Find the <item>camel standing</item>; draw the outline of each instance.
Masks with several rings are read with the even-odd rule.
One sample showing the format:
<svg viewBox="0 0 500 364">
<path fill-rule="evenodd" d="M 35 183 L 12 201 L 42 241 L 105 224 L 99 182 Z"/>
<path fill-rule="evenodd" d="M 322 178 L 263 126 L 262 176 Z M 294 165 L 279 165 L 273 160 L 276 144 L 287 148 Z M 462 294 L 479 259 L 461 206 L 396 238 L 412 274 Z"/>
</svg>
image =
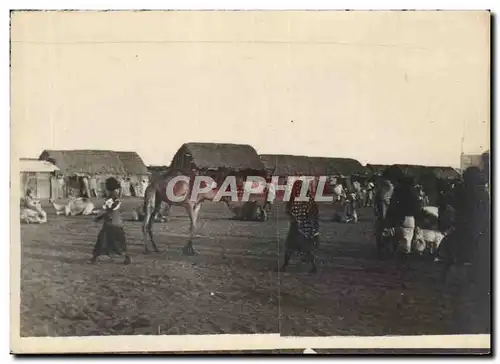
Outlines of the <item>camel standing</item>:
<svg viewBox="0 0 500 364">
<path fill-rule="evenodd" d="M 154 218 L 160 210 L 163 201 L 167 206 L 166 210 L 169 211 L 171 206 L 182 206 L 186 211 L 190 220 L 189 239 L 183 250 L 184 255 L 195 255 L 192 242 L 193 237 L 196 231 L 198 217 L 203 201 L 212 201 L 218 192 L 213 189 L 205 193 L 199 192 L 194 202 L 191 197 L 193 192 L 195 173 L 186 174 L 179 170 L 172 169 L 158 178 L 151 181 L 146 190 L 144 196 L 144 218 L 142 226 L 144 250 L 145 254 L 149 253 L 148 240 L 150 241 L 154 251 L 159 252 L 153 237 L 152 228 Z M 175 196 L 175 201 L 171 200 L 167 192 L 167 188 L 171 180 L 182 175 L 188 177 L 189 182 L 180 178 L 173 186 L 173 196 Z"/>
<path fill-rule="evenodd" d="M 204 201 L 213 201 L 219 191 L 219 187 L 214 186 L 207 192 L 198 192 L 196 199 L 191 198 L 194 188 L 195 173 L 184 173 L 179 170 L 171 169 L 166 173 L 150 182 L 145 191 L 144 200 L 144 216 L 142 228 L 143 236 L 144 252 L 149 254 L 148 241 L 150 241 L 154 251 L 159 252 L 153 237 L 152 226 L 157 215 L 161 208 L 162 203 L 165 203 L 165 216 L 168 220 L 168 214 L 172 206 L 178 206 L 183 207 L 186 211 L 190 220 L 189 239 L 183 250 L 183 254 L 188 255 L 192 255 L 196 254 L 193 248 L 192 240 L 196 232 L 199 213 L 202 205 Z M 168 196 L 167 189 L 171 181 L 175 178 L 180 176 L 187 177 L 188 181 L 181 178 L 171 185 L 176 202 Z M 229 202 L 228 196 L 221 196 L 221 202 L 225 202 L 228 207 L 234 212 L 235 205 L 244 204 L 240 201 L 236 202 Z"/>
</svg>

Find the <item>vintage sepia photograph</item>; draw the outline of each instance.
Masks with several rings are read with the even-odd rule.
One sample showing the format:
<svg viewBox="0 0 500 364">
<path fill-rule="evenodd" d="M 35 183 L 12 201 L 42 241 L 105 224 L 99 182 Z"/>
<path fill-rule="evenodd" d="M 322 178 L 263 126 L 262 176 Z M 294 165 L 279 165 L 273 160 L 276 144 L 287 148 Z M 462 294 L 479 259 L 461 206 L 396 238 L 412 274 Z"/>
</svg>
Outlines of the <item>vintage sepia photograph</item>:
<svg viewBox="0 0 500 364">
<path fill-rule="evenodd" d="M 462 348 L 490 350 L 492 288 L 490 150 L 491 13 L 487 11 L 260 11 L 184 10 L 160 11 L 114 10 L 12 11 L 10 15 L 11 169 L 11 352 L 16 353 L 69 353 L 295 349 L 299 353 L 323 349 Z"/>
</svg>

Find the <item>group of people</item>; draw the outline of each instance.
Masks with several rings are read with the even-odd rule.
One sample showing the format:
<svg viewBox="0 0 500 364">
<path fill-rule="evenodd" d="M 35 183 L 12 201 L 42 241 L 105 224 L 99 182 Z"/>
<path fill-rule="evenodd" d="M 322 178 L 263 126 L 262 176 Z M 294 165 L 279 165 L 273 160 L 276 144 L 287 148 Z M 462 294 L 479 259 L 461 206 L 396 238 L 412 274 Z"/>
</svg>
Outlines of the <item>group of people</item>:
<svg viewBox="0 0 500 364">
<path fill-rule="evenodd" d="M 127 176 L 123 176 L 117 180 L 119 185 L 119 197 L 128 196 L 141 197 L 143 196 L 148 184 L 148 179 L 144 178 L 140 180 L 134 180 Z M 79 195 L 84 197 L 91 198 L 96 198 L 100 197 L 100 192 L 98 186 L 98 179 L 94 176 L 87 177 L 83 177 L 81 178 Z"/>
<path fill-rule="evenodd" d="M 437 252 L 442 259 L 450 261 L 465 261 L 475 259 L 477 251 L 484 260 L 488 257 L 489 245 L 489 193 L 478 169 L 471 167 L 464 172 L 462 183 L 455 185 L 442 185 L 436 179 L 436 188 L 438 192 L 438 218 L 437 228 L 446 235 Z M 421 215 L 424 195 L 412 177 L 386 172 L 375 182 L 367 182 L 365 187 L 372 195 L 375 218 L 375 234 L 379 253 L 385 252 L 387 247 L 387 231 L 400 228 L 403 232 L 410 217 L 415 217 Z M 285 268 L 290 257 L 290 252 L 296 250 L 312 252 L 317 245 L 319 237 L 318 206 L 314 198 L 314 188 L 310 187 L 307 193 L 307 201 L 298 200 L 303 183 L 297 180 L 292 189 L 291 199 L 287 202 L 286 210 L 291 220 L 286 246 Z M 105 220 L 94 251 L 94 260 L 100 255 L 112 251 L 126 251 L 126 246 L 122 220 L 119 211 L 122 186 L 118 180 L 112 177 L 106 180 L 106 191 L 107 199 L 97 220 Z M 344 222 L 357 221 L 356 205 L 359 199 L 358 194 L 361 189 L 361 184 L 355 182 L 350 189 L 345 188 L 343 196 L 337 201 L 346 206 L 344 217 Z M 32 212 L 25 217 L 39 223 L 47 221 L 47 215 L 33 196 L 32 191 L 28 189 L 21 208 Z M 407 253 L 411 250 L 410 241 L 399 238 L 397 250 Z M 451 209 L 454 213 L 454 218 L 450 220 L 446 212 Z M 312 265 L 315 270 L 314 261 L 311 254 Z M 127 255 L 126 260 L 130 261 Z"/>
<path fill-rule="evenodd" d="M 489 194 L 482 173 L 475 167 L 470 167 L 464 172 L 462 180 L 457 183 L 451 183 L 436 179 L 426 186 L 430 193 L 425 193 L 425 188 L 418 184 L 414 178 L 389 172 L 383 174 L 377 184 L 375 200 L 376 229 L 377 245 L 379 252 L 385 252 L 388 247 L 386 242 L 392 240 L 383 238 L 391 235 L 386 231 L 396 229 L 395 240 L 398 245 L 393 250 L 402 253 L 410 254 L 412 241 L 401 236 L 404 229 L 415 228 L 426 216 L 425 206 L 429 203 L 427 195 L 436 195 L 433 202 L 438 205 L 434 225 L 426 220 L 426 229 L 433 229 L 442 233 L 444 237 L 436 252 L 437 260 L 456 261 L 466 261 L 472 259 L 476 251 L 483 250 L 479 241 L 486 241 L 481 237 L 489 236 Z"/>
<path fill-rule="evenodd" d="M 125 255 L 124 263 L 128 265 L 131 261 L 127 253 L 127 246 L 122 217 L 120 210 L 121 202 L 120 197 L 120 182 L 113 177 L 109 177 L 105 182 L 106 188 L 106 199 L 104 204 L 99 212 L 93 208 L 93 204 L 89 206 L 83 203 L 88 198 L 82 198 L 70 199 L 69 203 L 65 205 L 58 205 L 52 202 L 57 214 L 65 214 L 69 216 L 73 213 L 75 208 L 82 214 L 91 215 L 97 215 L 95 222 L 103 221 L 103 225 L 98 235 L 92 254 L 91 262 L 95 263 L 100 255 L 110 255 L 112 254 Z M 35 198 L 32 190 L 28 189 L 21 201 L 21 222 L 28 223 L 43 223 L 47 222 L 47 214 L 43 209 L 39 200 Z"/>
<path fill-rule="evenodd" d="M 490 205 L 488 188 L 482 174 L 475 166 L 466 170 L 461 181 L 453 183 L 437 179 L 423 187 L 414 178 L 392 171 L 386 171 L 378 179 L 366 183 L 365 190 L 370 192 L 375 215 L 375 233 L 377 250 L 381 258 L 387 253 L 408 255 L 414 251 L 416 239 L 426 240 L 425 236 L 436 236 L 434 253 L 438 260 L 443 260 L 451 263 L 474 261 L 477 266 L 484 267 L 484 260 L 489 260 L 490 222 L 489 213 Z M 292 198 L 287 203 L 287 212 L 291 220 L 288 236 L 286 241 L 284 269 L 287 265 L 292 251 L 299 251 L 305 253 L 312 252 L 317 245 L 319 234 L 318 206 L 313 197 L 313 188 L 308 190 L 308 201 L 300 201 L 296 199 L 303 183 L 297 180 L 292 189 Z M 360 183 L 355 182 L 350 189 L 338 182 L 336 186 L 342 185 L 344 193 L 334 202 L 344 207 L 341 222 L 356 222 L 358 218 L 356 208 L 363 205 L 359 203 Z M 433 197 L 433 204 L 438 204 L 437 209 L 429 206 L 429 195 Z M 418 247 L 419 254 L 429 247 L 428 246 Z M 315 271 L 314 259 L 311 253 L 310 258 Z"/>
<path fill-rule="evenodd" d="M 336 205 L 341 207 L 341 212 L 338 211 L 334 217 L 336 221 L 347 223 L 358 223 L 358 208 L 369 207 L 373 206 L 375 187 L 374 181 L 369 180 L 365 181 L 363 185 L 360 181 L 350 181 L 349 178 L 341 179 L 332 178 L 330 182 L 336 197 L 333 202 Z"/>
</svg>

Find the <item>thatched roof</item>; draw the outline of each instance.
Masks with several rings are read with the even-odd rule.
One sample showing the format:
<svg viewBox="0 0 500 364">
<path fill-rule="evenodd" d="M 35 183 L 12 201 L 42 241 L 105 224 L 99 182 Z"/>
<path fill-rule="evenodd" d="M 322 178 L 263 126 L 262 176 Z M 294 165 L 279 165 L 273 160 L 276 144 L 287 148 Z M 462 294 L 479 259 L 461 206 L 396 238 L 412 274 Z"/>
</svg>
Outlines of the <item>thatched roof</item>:
<svg viewBox="0 0 500 364">
<path fill-rule="evenodd" d="M 285 155 L 274 155 L 264 154 L 259 156 L 266 169 L 270 171 L 275 175 L 280 176 L 305 175 L 311 175 L 311 162 L 310 158 L 305 156 Z"/>
<path fill-rule="evenodd" d="M 251 145 L 235 144 L 211 143 L 184 143 L 174 156 L 171 166 L 178 168 L 183 168 L 183 159 L 187 157 L 196 168 L 201 169 L 213 169 L 224 168 L 235 171 L 244 170 L 264 171 L 264 166 L 255 149 Z"/>
<path fill-rule="evenodd" d="M 460 178 L 460 174 L 452 167 L 438 166 L 409 165 L 407 164 L 395 164 L 390 166 L 385 166 L 385 169 L 389 168 L 392 169 L 397 169 L 401 172 L 406 176 L 417 178 L 422 178 L 426 176 L 433 175 L 438 178 L 443 179 L 455 179 Z M 376 171 L 376 166 L 371 169 Z M 372 165 L 368 165 L 371 167 Z"/>
<path fill-rule="evenodd" d="M 119 157 L 122 162 L 124 167 L 128 174 L 135 175 L 145 175 L 149 174 L 149 172 L 141 157 L 135 152 L 125 151 L 117 152 Z"/>
<path fill-rule="evenodd" d="M 284 155 L 262 154 L 260 157 L 264 164 L 267 170 L 272 171 L 274 175 L 282 176 L 303 175 L 315 176 L 326 175 L 343 175 L 366 174 L 366 169 L 357 160 L 345 158 L 307 157 L 309 156 Z"/>
<path fill-rule="evenodd" d="M 404 173 L 404 175 L 417 178 L 429 173 L 433 171 L 424 166 L 420 165 L 399 164 L 395 164 L 390 167 L 395 168 L 393 167 L 398 168 Z"/>
<path fill-rule="evenodd" d="M 39 159 L 49 161 L 58 167 L 62 173 L 69 175 L 84 175 L 105 174 L 116 175 L 139 174 L 137 171 L 142 171 L 142 168 L 138 167 L 138 161 L 142 161 L 138 155 L 134 156 L 135 152 L 119 152 L 104 150 L 46 150 L 40 155 Z M 131 167 L 131 172 L 126 169 Z M 144 165 L 144 170 L 148 171 Z"/>
<path fill-rule="evenodd" d="M 364 175 L 368 173 L 368 169 L 358 161 L 354 159 L 350 158 L 328 158 L 328 163 L 332 164 L 339 174 L 348 175 Z"/>
</svg>

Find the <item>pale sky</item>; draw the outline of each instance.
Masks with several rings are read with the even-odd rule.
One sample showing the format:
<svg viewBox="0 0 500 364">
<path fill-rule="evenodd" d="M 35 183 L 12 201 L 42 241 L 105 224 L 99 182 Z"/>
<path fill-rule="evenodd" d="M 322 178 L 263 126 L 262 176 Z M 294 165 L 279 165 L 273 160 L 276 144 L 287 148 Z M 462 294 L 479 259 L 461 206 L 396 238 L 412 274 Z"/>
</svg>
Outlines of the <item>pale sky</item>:
<svg viewBox="0 0 500 364">
<path fill-rule="evenodd" d="M 464 153 L 480 153 L 490 148 L 490 15 L 486 12 L 411 12 L 255 11 L 171 12 L 26 12 L 13 14 L 11 25 L 11 111 L 14 157 L 37 157 L 43 149 L 104 149 L 137 151 L 147 164 L 169 164 L 176 150 L 185 142 L 222 142 L 251 144 L 260 153 L 356 158 L 362 163 L 398 163 L 458 166 L 465 124 Z"/>
</svg>

